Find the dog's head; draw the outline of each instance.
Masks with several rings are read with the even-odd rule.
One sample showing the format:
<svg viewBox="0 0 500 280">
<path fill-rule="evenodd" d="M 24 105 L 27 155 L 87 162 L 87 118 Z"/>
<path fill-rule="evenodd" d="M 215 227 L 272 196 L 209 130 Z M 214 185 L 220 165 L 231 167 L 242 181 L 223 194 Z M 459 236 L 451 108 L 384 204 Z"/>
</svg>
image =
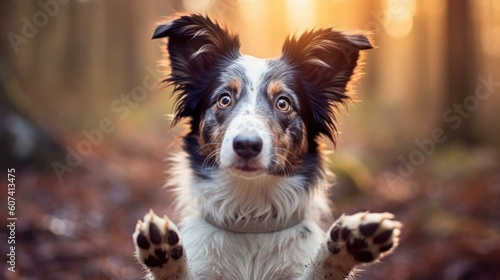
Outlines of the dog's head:
<svg viewBox="0 0 500 280">
<path fill-rule="evenodd" d="M 372 48 L 368 38 L 361 34 L 348 34 L 330 29 L 323 29 L 307 32 L 298 38 L 292 37 L 284 42 L 282 56 L 276 59 L 262 59 L 240 54 L 238 37 L 229 33 L 218 24 L 201 15 L 194 14 L 176 18 L 157 27 L 153 38 L 168 37 L 168 50 L 171 67 L 171 75 L 166 81 L 174 85 L 178 96 L 174 123 L 184 118 L 191 118 L 191 131 L 188 137 L 198 149 L 196 156 L 206 163 L 207 159 L 218 168 L 224 168 L 244 177 L 254 176 L 260 174 L 289 174 L 296 171 L 308 155 L 317 153 L 317 139 L 321 134 L 335 141 L 336 127 L 336 109 L 348 101 L 347 87 L 358 63 L 359 51 Z"/>
</svg>

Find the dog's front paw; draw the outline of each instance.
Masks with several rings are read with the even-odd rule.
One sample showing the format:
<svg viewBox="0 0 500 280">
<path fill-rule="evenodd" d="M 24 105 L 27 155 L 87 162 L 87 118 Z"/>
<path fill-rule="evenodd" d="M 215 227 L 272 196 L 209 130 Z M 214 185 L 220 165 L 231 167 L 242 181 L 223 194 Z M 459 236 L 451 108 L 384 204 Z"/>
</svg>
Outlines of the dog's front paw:
<svg viewBox="0 0 500 280">
<path fill-rule="evenodd" d="M 394 215 L 389 213 L 373 213 L 365 212 L 352 215 L 343 215 L 333 224 L 328 233 L 329 239 L 327 243 L 327 248 L 332 254 L 337 255 L 342 258 L 346 257 L 353 259 L 355 263 L 368 263 L 380 259 L 386 255 L 390 254 L 394 248 L 398 245 L 401 223 L 394 220 Z"/>
<path fill-rule="evenodd" d="M 144 216 L 144 221 L 139 220 L 134 233 L 133 238 L 136 249 L 136 255 L 138 259 L 144 266 L 153 270 L 160 269 L 165 272 L 161 274 L 176 273 L 182 264 L 178 262 L 184 255 L 184 250 L 179 232 L 176 226 L 165 216 L 161 218 L 155 214 L 152 210 Z"/>
</svg>

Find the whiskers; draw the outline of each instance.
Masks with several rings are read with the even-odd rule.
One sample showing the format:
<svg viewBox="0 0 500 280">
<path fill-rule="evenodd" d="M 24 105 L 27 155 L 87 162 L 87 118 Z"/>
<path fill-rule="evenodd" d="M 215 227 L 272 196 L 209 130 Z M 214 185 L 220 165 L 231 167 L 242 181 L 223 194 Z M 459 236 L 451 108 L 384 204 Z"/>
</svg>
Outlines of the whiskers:
<svg viewBox="0 0 500 280">
<path fill-rule="evenodd" d="M 208 143 L 201 146 L 196 150 L 197 153 L 208 147 L 215 146 L 215 149 L 210 152 L 205 158 L 202 164 L 202 168 L 205 169 L 214 169 L 218 167 L 218 163 L 221 150 L 220 148 L 221 144 L 222 143 L 211 142 L 213 143 Z"/>
<path fill-rule="evenodd" d="M 292 152 L 285 148 L 279 147 L 274 147 L 275 151 L 272 157 L 270 167 L 269 165 L 268 172 L 269 174 L 278 175 L 288 177 L 296 175 L 296 167 L 294 162 L 300 162 L 301 160 L 296 154 Z M 209 153 L 203 156 L 202 169 L 211 170 L 219 168 L 220 163 L 221 147 L 221 143 L 217 142 L 211 142 L 200 146 L 194 153 L 199 153 L 204 151 Z"/>
<path fill-rule="evenodd" d="M 293 157 L 296 161 L 301 160 L 293 153 L 284 148 L 276 147 L 275 148 L 277 151 L 274 156 L 272 161 L 274 168 L 274 172 L 287 177 L 295 175 L 295 169 L 293 163 L 289 160 L 288 156 L 289 156 Z M 282 152 L 284 153 L 279 153 Z"/>
</svg>

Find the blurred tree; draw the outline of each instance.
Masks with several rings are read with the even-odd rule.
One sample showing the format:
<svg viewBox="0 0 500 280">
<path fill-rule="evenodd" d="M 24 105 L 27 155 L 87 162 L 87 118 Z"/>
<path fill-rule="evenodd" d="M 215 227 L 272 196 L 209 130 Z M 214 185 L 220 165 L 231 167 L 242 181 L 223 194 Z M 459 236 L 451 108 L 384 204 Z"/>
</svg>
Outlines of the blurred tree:
<svg viewBox="0 0 500 280">
<path fill-rule="evenodd" d="M 50 168 L 50 163 L 54 160 L 59 160 L 64 158 L 64 152 L 60 144 L 39 124 L 35 122 L 30 114 L 23 105 L 25 105 L 22 101 L 25 96 L 20 87 L 19 70 L 13 56 L 12 58 L 13 51 L 11 43 L 6 36 L 1 36 L 0 63 L 0 167 L 17 167 L 34 166 L 40 168 Z M 12 29 L 11 20 L 17 20 L 13 15 L 12 10 L 16 8 L 15 4 L 11 1 L 0 1 L 0 17 L 2 21 L 0 28 L 3 34 L 8 34 Z M 36 2 L 27 2 L 21 7 L 24 9 L 35 9 Z M 38 46 L 35 41 L 31 46 L 31 51 L 36 52 Z M 28 51 L 22 55 L 30 55 L 34 53 Z M 39 53 L 33 56 L 35 58 L 40 57 Z M 32 63 L 37 63 L 36 59 Z M 31 72 L 27 74 L 35 74 Z"/>
<path fill-rule="evenodd" d="M 61 161 L 64 157 L 64 152 L 61 145 L 48 133 L 36 123 L 26 114 L 20 111 L 11 100 L 4 87 L 4 80 L 0 85 L 0 167 L 6 168 L 17 167 L 34 166 L 38 168 L 50 168 L 50 164 L 55 160 Z"/>
<path fill-rule="evenodd" d="M 447 51 L 445 56 L 445 60 L 447 80 L 446 79 L 447 90 L 445 94 L 444 112 L 451 110 L 453 111 L 444 118 L 448 119 L 450 125 L 446 126 L 449 141 L 458 140 L 470 145 L 478 145 L 479 140 L 473 130 L 472 113 L 467 111 L 462 105 L 467 96 L 474 94 L 474 86 L 476 75 L 473 30 L 474 26 L 471 18 L 472 4 L 470 0 L 447 0 L 447 26 L 445 42 Z"/>
</svg>

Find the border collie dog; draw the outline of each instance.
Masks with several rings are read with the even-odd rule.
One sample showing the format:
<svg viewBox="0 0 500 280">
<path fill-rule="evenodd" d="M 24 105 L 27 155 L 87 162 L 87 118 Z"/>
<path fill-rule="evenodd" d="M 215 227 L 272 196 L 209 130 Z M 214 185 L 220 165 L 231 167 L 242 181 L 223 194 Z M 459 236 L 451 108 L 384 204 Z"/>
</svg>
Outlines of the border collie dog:
<svg viewBox="0 0 500 280">
<path fill-rule="evenodd" d="M 158 26 L 152 38 L 168 38 L 167 48 L 172 72 L 165 82 L 172 84 L 177 95 L 177 102 L 174 123 L 186 118 L 190 120 L 188 133 L 183 138 L 183 150 L 174 157 L 169 185 L 174 186 L 178 195 L 176 214 L 182 217 L 179 228 L 165 216 L 161 218 L 151 211 L 137 225 L 133 238 L 138 259 L 148 272 L 148 279 L 232 279 L 236 280 L 289 279 L 351 279 L 358 266 L 379 260 L 397 247 L 401 224 L 389 213 L 359 213 L 352 215 L 342 215 L 326 232 L 319 226 L 331 216 L 326 193 L 331 184 L 320 146 L 320 137 L 335 141 L 337 108 L 349 101 L 348 86 L 360 61 L 360 51 L 373 48 L 365 35 L 340 32 L 329 28 L 310 31 L 298 37 L 291 37 L 284 42 L 281 58 L 263 59 L 241 54 L 239 39 L 207 17 L 197 14 L 176 17 Z"/>
</svg>

